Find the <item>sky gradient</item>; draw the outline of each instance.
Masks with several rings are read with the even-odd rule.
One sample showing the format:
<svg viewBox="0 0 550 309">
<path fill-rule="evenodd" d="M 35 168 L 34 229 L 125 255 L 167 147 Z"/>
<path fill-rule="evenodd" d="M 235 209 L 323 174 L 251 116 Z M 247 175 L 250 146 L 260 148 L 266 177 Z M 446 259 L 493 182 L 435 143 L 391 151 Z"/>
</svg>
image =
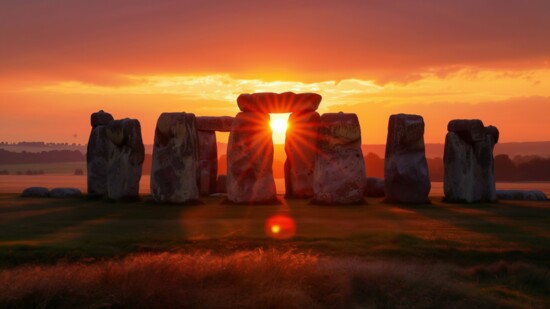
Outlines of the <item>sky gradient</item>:
<svg viewBox="0 0 550 309">
<path fill-rule="evenodd" d="M 243 92 L 272 91 L 317 92 L 323 96 L 320 113 L 341 111 L 357 113 L 361 122 L 364 143 L 385 143 L 389 115 L 401 112 L 423 115 L 426 123 L 426 142 L 443 144 L 448 120 L 459 118 L 478 118 L 499 128 L 502 142 L 550 140 L 550 123 L 547 119 L 550 111 L 550 17 L 550 2 L 546 1 L 301 1 L 82 1 L 78 0 L 22 1 L 5 0 L 0 6 L 0 141 L 33 140 L 86 143 L 90 131 L 89 114 L 100 109 L 111 112 L 115 118 L 133 117 L 141 120 L 145 144 L 152 144 L 156 119 L 162 112 L 183 111 L 203 115 L 233 115 L 238 112 L 236 97 Z"/>
</svg>

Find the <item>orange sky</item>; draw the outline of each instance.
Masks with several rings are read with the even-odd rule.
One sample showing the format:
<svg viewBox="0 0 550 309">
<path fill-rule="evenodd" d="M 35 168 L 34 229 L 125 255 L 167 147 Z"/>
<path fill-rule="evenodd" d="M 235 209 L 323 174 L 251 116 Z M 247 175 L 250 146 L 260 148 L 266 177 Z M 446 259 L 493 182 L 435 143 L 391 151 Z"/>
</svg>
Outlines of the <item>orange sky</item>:
<svg viewBox="0 0 550 309">
<path fill-rule="evenodd" d="M 550 2 L 546 1 L 336 1 L 149 1 L 5 0 L 0 6 L 0 141 L 35 140 L 86 143 L 90 131 L 89 114 L 100 109 L 111 112 L 116 118 L 131 117 L 141 119 L 145 143 L 152 144 L 155 122 L 161 112 L 184 111 L 202 115 L 233 115 L 237 112 L 236 97 L 243 92 L 266 91 L 319 92 L 323 97 L 319 112 L 356 112 L 361 122 L 364 143 L 385 143 L 388 115 L 401 112 L 421 114 L 426 122 L 426 142 L 444 143 L 447 121 L 456 118 L 479 118 L 500 128 L 502 142 L 550 140 L 550 122 L 546 119 L 550 113 L 550 42 L 548 38 Z"/>
</svg>

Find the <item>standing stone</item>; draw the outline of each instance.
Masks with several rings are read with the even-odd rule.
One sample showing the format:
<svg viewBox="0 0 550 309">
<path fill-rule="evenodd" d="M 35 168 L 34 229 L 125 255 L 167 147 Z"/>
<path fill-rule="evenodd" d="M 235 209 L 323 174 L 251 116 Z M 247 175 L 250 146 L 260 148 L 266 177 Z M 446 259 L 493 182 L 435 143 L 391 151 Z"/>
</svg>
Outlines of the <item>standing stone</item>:
<svg viewBox="0 0 550 309">
<path fill-rule="evenodd" d="M 227 193 L 227 176 L 225 175 L 219 175 L 217 179 L 216 193 Z"/>
<path fill-rule="evenodd" d="M 141 127 L 138 120 L 126 118 L 121 120 L 113 120 L 107 125 L 105 130 L 108 142 L 107 187 L 107 195 L 109 199 L 116 200 L 130 200 L 139 198 L 139 184 L 142 172 L 142 166 L 144 159 L 144 147 L 141 134 Z"/>
<path fill-rule="evenodd" d="M 290 129 L 286 131 L 285 150 L 287 156 L 284 167 L 286 192 L 287 197 L 304 198 L 309 198 L 313 197 L 313 175 L 317 150 L 317 132 L 320 120 L 320 115 L 316 112 L 296 112 L 289 115 L 288 124 Z"/>
<path fill-rule="evenodd" d="M 389 123 L 385 157 L 385 187 L 386 201 L 390 202 L 419 204 L 424 203 L 429 203 L 428 197 L 431 187 L 425 151 L 424 137 L 424 122 L 421 116 L 415 115 L 397 114 L 390 117 Z"/>
<path fill-rule="evenodd" d="M 106 135 L 105 126 L 113 120 L 113 116 L 101 110 L 101 111 L 91 114 L 91 120 L 92 130 L 88 141 L 86 157 L 87 157 L 87 186 L 88 196 L 93 198 L 98 197 L 107 197 L 107 169 L 108 143 Z"/>
<path fill-rule="evenodd" d="M 215 192 L 216 188 L 217 172 L 218 168 L 217 147 L 216 136 L 214 131 L 198 131 L 199 159 L 199 182 L 198 180 L 200 195 L 208 195 Z"/>
<path fill-rule="evenodd" d="M 497 128 L 490 126 L 486 128 L 481 120 L 454 120 L 449 123 L 445 144 L 444 159 L 444 186 L 445 200 L 449 202 L 463 202 L 467 203 L 484 202 L 492 202 L 496 201 L 496 190 L 494 168 L 493 149 L 499 138 L 499 132 Z"/>
<path fill-rule="evenodd" d="M 324 114 L 320 117 L 320 124 L 318 132 L 318 140 L 317 145 L 318 151 L 315 163 L 313 180 L 314 201 L 318 203 L 329 204 L 346 204 L 359 203 L 364 201 L 363 197 L 366 173 L 361 147 L 361 132 L 359 122 L 356 114 L 345 114 L 341 112 Z"/>
<path fill-rule="evenodd" d="M 198 172 L 198 137 L 196 127 L 195 115 L 188 113 L 162 113 L 158 119 L 155 133 L 155 137 L 153 149 L 153 158 L 151 176 L 151 193 L 154 200 L 158 202 L 183 203 L 198 200 L 199 196 L 199 191 L 197 186 Z"/>
<path fill-rule="evenodd" d="M 272 140 L 272 133 L 269 127 L 270 118 L 268 114 L 248 112 L 239 112 L 235 118 L 229 138 L 227 153 L 227 186 L 228 200 L 234 203 L 266 203 L 276 201 L 276 192 L 272 169 L 273 158 L 274 150 Z"/>
</svg>

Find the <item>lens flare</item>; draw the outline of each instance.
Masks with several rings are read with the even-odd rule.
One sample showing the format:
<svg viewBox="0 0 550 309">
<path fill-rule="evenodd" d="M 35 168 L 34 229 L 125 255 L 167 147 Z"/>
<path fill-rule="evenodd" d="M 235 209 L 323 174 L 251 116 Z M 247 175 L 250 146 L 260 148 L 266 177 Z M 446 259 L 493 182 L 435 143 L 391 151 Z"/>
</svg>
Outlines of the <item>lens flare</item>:
<svg viewBox="0 0 550 309">
<path fill-rule="evenodd" d="M 267 236 L 274 239 L 288 239 L 294 237 L 296 233 L 296 225 L 294 219 L 286 215 L 275 215 L 267 219 L 265 226 L 265 231 Z"/>
</svg>

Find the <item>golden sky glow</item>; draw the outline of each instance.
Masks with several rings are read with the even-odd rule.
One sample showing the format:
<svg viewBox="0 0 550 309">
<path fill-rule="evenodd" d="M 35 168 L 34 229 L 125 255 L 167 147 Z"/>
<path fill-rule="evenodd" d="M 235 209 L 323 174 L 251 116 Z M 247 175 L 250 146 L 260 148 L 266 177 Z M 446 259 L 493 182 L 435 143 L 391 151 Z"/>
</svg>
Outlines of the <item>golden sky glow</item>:
<svg viewBox="0 0 550 309">
<path fill-rule="evenodd" d="M 100 109 L 111 112 L 115 118 L 132 117 L 141 120 L 145 144 L 152 144 L 155 122 L 162 112 L 186 111 L 200 116 L 235 115 L 238 111 L 236 99 L 240 93 L 271 91 L 317 92 L 323 96 L 319 113 L 343 111 L 357 113 L 360 120 L 364 143 L 385 143 L 388 117 L 392 114 L 403 112 L 423 115 L 426 123 L 425 142 L 443 144 L 447 121 L 457 118 L 477 118 L 500 128 L 502 142 L 550 140 L 550 125 L 546 115 L 550 113 L 550 42 L 548 38 L 550 2 L 544 1 L 500 1 L 498 12 L 490 2 L 468 1 L 424 1 L 420 3 L 384 1 L 285 1 L 154 1 L 139 0 L 115 2 L 62 0 L 55 5 L 42 1 L 29 2 L 5 1 L 0 6 L 0 141 L 35 140 L 86 143 L 90 131 L 89 114 Z"/>
</svg>

